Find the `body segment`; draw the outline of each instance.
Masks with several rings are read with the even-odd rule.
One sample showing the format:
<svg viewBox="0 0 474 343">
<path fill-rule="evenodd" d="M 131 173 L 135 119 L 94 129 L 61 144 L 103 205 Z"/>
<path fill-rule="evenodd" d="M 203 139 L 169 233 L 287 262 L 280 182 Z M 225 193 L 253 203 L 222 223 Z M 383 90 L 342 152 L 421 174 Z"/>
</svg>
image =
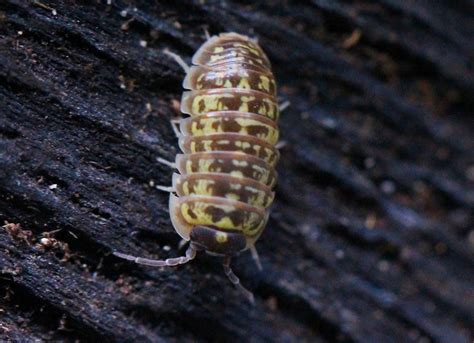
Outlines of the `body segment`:
<svg viewBox="0 0 474 343">
<path fill-rule="evenodd" d="M 207 89 L 232 88 L 250 89 L 266 93 L 275 96 L 276 94 L 276 84 L 272 74 L 261 70 L 256 70 L 248 69 L 248 65 L 239 63 L 229 67 L 192 66 L 183 83 L 183 88 L 188 89 L 200 90 Z"/>
<path fill-rule="evenodd" d="M 229 133 L 238 133 L 243 135 L 256 137 L 267 142 L 273 146 L 277 143 L 279 136 L 278 128 L 275 122 L 261 115 L 250 113 L 234 111 L 218 111 L 209 113 L 199 116 L 182 119 L 180 123 L 180 129 L 183 136 L 209 136 L 220 133 L 226 134 Z"/>
<path fill-rule="evenodd" d="M 278 150 L 270 144 L 258 138 L 247 135 L 228 133 L 219 134 L 202 136 L 184 136 L 179 139 L 179 144 L 182 151 L 187 154 L 201 152 L 222 151 L 233 151 L 254 156 L 263 160 L 272 166 L 274 166 L 278 160 L 279 156 Z"/>
<path fill-rule="evenodd" d="M 278 105 L 275 97 L 262 92 L 249 89 L 233 88 L 221 88 L 217 89 L 207 89 L 187 91 L 183 93 L 181 101 L 181 111 L 192 116 L 199 116 L 214 111 L 234 111 L 254 113 L 267 117 L 273 120 L 277 120 L 279 115 Z"/>
<path fill-rule="evenodd" d="M 245 203 L 249 205 L 261 208 L 266 208 L 270 206 L 274 197 L 274 193 L 271 188 L 259 182 L 249 178 L 241 178 L 219 173 L 198 173 L 182 175 L 173 174 L 173 186 L 178 196 L 200 195 L 205 196 L 225 198 Z"/>
</svg>

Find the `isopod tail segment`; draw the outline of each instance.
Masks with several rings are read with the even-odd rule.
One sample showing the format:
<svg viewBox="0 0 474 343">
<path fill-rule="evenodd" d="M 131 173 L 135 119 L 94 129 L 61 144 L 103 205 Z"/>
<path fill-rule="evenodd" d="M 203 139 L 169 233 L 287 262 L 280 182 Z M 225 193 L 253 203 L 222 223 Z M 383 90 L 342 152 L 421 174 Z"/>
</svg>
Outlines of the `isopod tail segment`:
<svg viewBox="0 0 474 343">
<path fill-rule="evenodd" d="M 173 174 L 173 182 L 172 186 L 164 186 L 158 185 L 157 184 L 156 189 L 169 193 L 176 193 L 178 185 L 176 184 L 178 180 L 179 179 L 177 174 Z M 256 245 L 249 245 L 249 250 L 254 261 L 257 267 L 261 272 L 263 269 L 259 256 L 258 252 L 255 246 Z M 184 244 L 188 241 L 186 239 L 182 239 L 183 244 Z"/>
</svg>

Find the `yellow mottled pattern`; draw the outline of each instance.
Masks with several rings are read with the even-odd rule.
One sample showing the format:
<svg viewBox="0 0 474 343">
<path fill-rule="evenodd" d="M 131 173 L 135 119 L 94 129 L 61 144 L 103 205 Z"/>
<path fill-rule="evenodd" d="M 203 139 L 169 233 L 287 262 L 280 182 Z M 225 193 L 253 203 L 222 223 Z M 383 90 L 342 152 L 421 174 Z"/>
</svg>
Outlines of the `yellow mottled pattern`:
<svg viewBox="0 0 474 343">
<path fill-rule="evenodd" d="M 211 55 L 210 58 L 210 62 L 214 62 L 219 60 L 220 59 L 220 55 Z"/>
<path fill-rule="evenodd" d="M 248 236 L 254 236 L 260 232 L 263 227 L 265 223 L 265 222 L 262 217 L 257 214 L 258 213 L 251 212 L 248 217 L 246 221 L 246 225 L 244 225 L 243 230 L 244 234 Z"/>
<path fill-rule="evenodd" d="M 238 160 L 234 160 L 233 158 L 232 163 L 233 165 L 239 167 L 246 167 L 248 164 L 248 162 L 243 160 L 242 161 Z"/>
<path fill-rule="evenodd" d="M 267 205 L 266 198 L 265 200 L 265 195 L 263 192 L 259 192 L 257 196 L 251 198 L 251 203 L 252 205 L 262 207 Z"/>
<path fill-rule="evenodd" d="M 242 77 L 236 87 L 236 88 L 245 89 L 251 89 L 248 78 Z"/>
<path fill-rule="evenodd" d="M 213 168 L 212 165 L 215 161 L 215 159 L 213 158 L 200 158 L 198 162 L 198 167 L 196 172 L 218 172 L 220 171 L 219 168 Z"/>
<path fill-rule="evenodd" d="M 194 122 L 192 124 L 191 128 L 191 132 L 193 136 L 200 136 L 212 134 L 221 132 L 223 131 L 219 128 L 222 126 L 219 125 L 217 130 L 213 128 L 213 124 L 220 121 L 220 118 L 204 118 L 200 120 L 200 122 L 203 127 L 199 129 L 198 128 L 198 123 Z"/>
<path fill-rule="evenodd" d="M 236 141 L 235 144 L 238 148 L 239 147 L 243 149 L 247 149 L 250 148 L 251 144 L 247 142 L 240 141 Z"/>
<path fill-rule="evenodd" d="M 206 75 L 205 74 L 200 74 L 202 75 L 199 75 L 198 79 L 197 77 L 197 82 L 201 82 Z"/>
<path fill-rule="evenodd" d="M 258 78 L 260 78 L 260 83 L 259 81 L 258 86 L 260 90 L 264 90 L 268 92 L 270 91 L 270 79 L 267 77 L 263 75 L 262 75 Z"/>
<path fill-rule="evenodd" d="M 199 179 L 201 180 L 196 180 L 196 181 L 193 188 L 193 194 L 201 195 L 205 195 L 212 196 L 213 193 L 212 186 L 215 182 L 211 180 L 205 179 Z"/>
<path fill-rule="evenodd" d="M 238 184 L 234 183 L 231 183 L 230 186 L 231 189 L 233 189 L 237 190 L 241 189 L 242 185 L 237 183 Z"/>
<path fill-rule="evenodd" d="M 181 213 L 186 222 L 192 225 L 208 225 L 215 226 L 222 229 L 242 231 L 246 234 L 253 235 L 264 223 L 262 216 L 255 212 L 250 212 L 245 213 L 245 220 L 241 223 L 234 223 L 230 217 L 226 215 L 222 216 L 216 222 L 209 213 L 213 208 L 230 215 L 232 212 L 239 211 L 236 207 L 222 204 L 212 204 L 196 200 L 181 203 Z"/>
<path fill-rule="evenodd" d="M 192 173 L 193 171 L 192 165 L 193 165 L 192 161 L 188 160 L 189 161 L 186 161 L 185 169 L 188 174 Z"/>
<path fill-rule="evenodd" d="M 198 115 L 210 112 L 216 110 L 224 110 L 229 109 L 220 101 L 224 98 L 232 98 L 235 96 L 232 94 L 227 93 L 223 94 L 210 94 L 198 95 L 193 98 L 192 103 L 192 115 Z"/>
<path fill-rule="evenodd" d="M 254 169 L 254 171 L 252 173 L 252 177 L 261 182 L 266 184 L 267 183 L 269 182 L 270 173 L 269 170 L 263 167 L 261 167 L 255 164 L 256 165 L 252 165 L 252 169 Z"/>
<path fill-rule="evenodd" d="M 222 244 L 227 242 L 228 238 L 228 237 L 227 233 L 223 232 L 216 231 L 215 238 L 217 242 Z"/>
<path fill-rule="evenodd" d="M 214 225 L 213 220 L 211 215 L 206 212 L 207 207 L 208 209 L 209 204 L 203 202 L 195 201 L 190 201 L 181 204 L 181 213 L 186 222 L 193 225 Z"/>
<path fill-rule="evenodd" d="M 256 193 L 253 194 L 255 195 L 247 195 L 247 200 L 241 199 L 236 195 L 232 193 L 231 194 L 231 195 L 236 197 L 234 200 L 244 201 L 250 205 L 256 207 L 264 209 L 268 204 L 267 205 L 266 197 L 265 193 L 261 191 L 255 189 Z M 231 198 L 228 193 L 225 197 Z"/>
<path fill-rule="evenodd" d="M 237 57 L 238 55 L 236 51 L 232 51 L 228 54 L 219 54 L 211 55 L 210 58 L 210 62 L 218 62 L 218 61 L 226 59 L 230 57 Z"/>
<path fill-rule="evenodd" d="M 266 197 L 266 193 L 262 191 L 250 186 L 246 186 L 245 189 L 246 192 L 254 194 L 253 196 L 249 196 L 249 203 L 254 206 L 263 207 L 267 204 L 266 203 L 265 199 Z"/>
<path fill-rule="evenodd" d="M 261 55 L 260 50 L 253 47 L 249 44 L 238 43 L 234 43 L 233 46 L 237 48 L 242 48 L 246 49 L 259 56 Z"/>
<path fill-rule="evenodd" d="M 241 103 L 241 105 L 240 105 L 238 110 L 241 112 L 248 112 L 249 110 L 248 102 L 256 100 L 255 99 L 255 97 L 251 96 L 242 96 L 240 97 Z"/>
<path fill-rule="evenodd" d="M 226 196 L 226 198 L 233 200 L 239 201 L 240 199 L 239 195 L 238 195 L 234 193 L 227 193 Z"/>
<path fill-rule="evenodd" d="M 257 112 L 260 114 L 264 115 L 272 119 L 274 119 L 278 118 L 278 108 L 275 103 L 268 99 L 263 98 L 262 101 L 263 102 L 260 106 Z"/>
<path fill-rule="evenodd" d="M 270 143 L 271 144 L 275 144 L 278 140 L 279 134 L 278 130 L 277 130 L 272 127 L 255 120 L 246 118 L 235 118 L 236 122 L 242 127 L 242 129 L 239 133 L 245 134 L 249 134 L 247 127 L 252 126 L 259 126 L 264 127 L 268 130 L 266 135 L 265 133 L 257 134 L 257 137 L 262 139 Z"/>
<path fill-rule="evenodd" d="M 248 135 L 250 126 L 257 127 L 264 127 L 268 133 L 260 133 L 256 135 L 256 137 L 265 140 L 271 144 L 275 144 L 278 140 L 279 135 L 279 131 L 268 125 L 266 125 L 256 120 L 245 118 L 235 118 L 235 121 L 241 126 L 241 130 L 237 133 Z M 209 135 L 223 132 L 221 125 L 217 125 L 217 129 L 213 127 L 215 123 L 222 121 L 220 118 L 201 118 L 199 122 L 203 128 L 198 128 L 198 122 L 193 122 L 190 130 L 193 136 L 198 136 Z"/>
<path fill-rule="evenodd" d="M 182 187 L 184 194 L 190 194 L 189 186 L 189 182 L 187 181 L 185 181 L 182 186 Z"/>
<path fill-rule="evenodd" d="M 256 85 L 252 86 L 249 73 L 244 71 L 238 71 L 238 78 L 235 71 L 231 72 L 217 72 L 213 72 L 211 80 L 209 80 L 203 77 L 207 74 L 204 72 L 198 76 L 195 83 L 195 87 L 197 90 L 206 89 L 212 89 L 211 84 L 215 85 L 215 88 L 234 88 L 250 90 L 254 89 L 268 93 L 275 88 L 273 79 L 271 79 L 264 75 L 259 75 Z"/>
<path fill-rule="evenodd" d="M 206 151 L 211 151 L 212 149 L 212 145 L 213 141 L 211 140 L 204 140 L 202 141 L 203 147 L 203 149 Z"/>
<path fill-rule="evenodd" d="M 260 58 L 256 56 L 252 56 L 247 53 L 246 53 L 241 50 L 233 50 L 223 54 L 219 53 L 213 54 L 209 56 L 209 60 L 211 64 L 231 59 L 239 58 L 243 59 L 247 62 L 249 62 L 252 64 L 256 63 L 253 61 L 255 61 L 260 65 L 264 65 L 264 61 Z"/>
<path fill-rule="evenodd" d="M 229 174 L 232 176 L 240 178 L 243 178 L 244 176 L 242 172 L 240 171 L 231 171 Z"/>
</svg>

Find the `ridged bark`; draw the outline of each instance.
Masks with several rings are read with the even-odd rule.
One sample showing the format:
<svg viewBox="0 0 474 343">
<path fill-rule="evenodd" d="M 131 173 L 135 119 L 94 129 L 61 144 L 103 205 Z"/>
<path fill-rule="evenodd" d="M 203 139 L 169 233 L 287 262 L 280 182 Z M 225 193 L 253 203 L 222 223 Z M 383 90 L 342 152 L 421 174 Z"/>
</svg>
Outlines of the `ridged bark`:
<svg viewBox="0 0 474 343">
<path fill-rule="evenodd" d="M 4 0 L 0 2 L 0 222 L 8 222 L 0 232 L 0 338 L 5 339 L 140 341 L 240 341 L 412 341 L 469 342 L 473 340 L 474 314 L 474 230 L 474 124 L 472 117 L 474 83 L 473 66 L 474 7 L 470 1 L 289 1 L 281 2 L 181 1 L 177 2 L 123 1 L 94 1 Z M 176 117 L 184 72 L 162 51 L 167 48 L 188 60 L 205 39 L 204 27 L 212 34 L 233 31 L 257 37 L 268 55 L 279 84 L 279 96 L 292 104 L 281 116 L 280 125 L 285 147 L 278 167 L 279 179 L 272 216 L 258 246 L 265 272 L 259 272 L 247 254 L 234 261 L 235 271 L 256 296 L 256 307 L 251 307 L 226 279 L 218 259 L 200 254 L 193 263 L 174 269 L 156 269 L 134 265 L 110 255 L 113 250 L 147 257 L 166 258 L 183 254 L 169 220 L 167 194 L 159 191 L 153 185 L 169 185 L 172 171 L 155 158 L 173 159 L 179 148 L 168 120 Z"/>
</svg>

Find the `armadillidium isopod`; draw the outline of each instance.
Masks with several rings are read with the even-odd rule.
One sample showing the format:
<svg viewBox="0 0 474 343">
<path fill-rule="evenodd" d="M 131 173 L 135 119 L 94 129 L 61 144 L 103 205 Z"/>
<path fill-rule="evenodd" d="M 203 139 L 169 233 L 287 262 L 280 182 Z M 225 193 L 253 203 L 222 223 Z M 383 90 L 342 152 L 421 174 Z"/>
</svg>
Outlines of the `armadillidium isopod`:
<svg viewBox="0 0 474 343">
<path fill-rule="evenodd" d="M 193 66 L 189 67 L 178 56 L 170 54 L 188 71 L 182 85 L 187 90 L 182 94 L 181 111 L 190 116 L 173 122 L 183 154 L 178 154 L 174 163 L 167 163 L 180 171 L 172 176 L 172 187 L 160 187 L 170 192 L 169 209 L 172 223 L 177 233 L 190 243 L 185 256 L 163 260 L 152 260 L 119 253 L 114 255 L 142 264 L 154 266 L 171 266 L 183 264 L 195 258 L 197 251 L 201 250 L 224 257 L 224 270 L 229 279 L 253 301 L 253 295 L 242 286 L 230 267 L 230 258 L 246 250 L 250 250 L 259 268 L 262 268 L 254 245 L 262 233 L 269 217 L 269 208 L 274 198 L 273 188 L 277 178 L 275 166 L 280 155 L 276 146 L 279 136 L 277 123 L 280 110 L 276 98 L 276 84 L 268 58 L 254 39 L 235 33 L 225 33 L 209 38 L 192 57 Z"/>
</svg>

